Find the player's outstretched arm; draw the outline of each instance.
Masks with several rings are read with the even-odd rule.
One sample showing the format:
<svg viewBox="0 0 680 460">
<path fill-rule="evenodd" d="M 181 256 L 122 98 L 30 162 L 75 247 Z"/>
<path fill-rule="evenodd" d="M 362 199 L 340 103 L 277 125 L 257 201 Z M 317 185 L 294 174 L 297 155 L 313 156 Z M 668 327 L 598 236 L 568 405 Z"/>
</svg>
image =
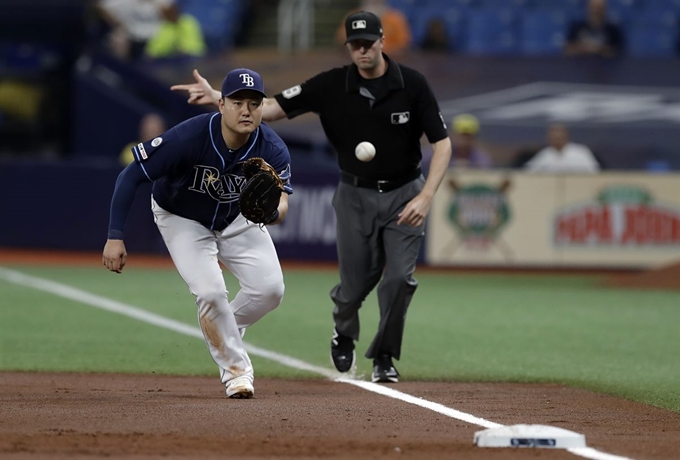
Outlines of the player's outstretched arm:
<svg viewBox="0 0 680 460">
<path fill-rule="evenodd" d="M 117 273 L 121 273 L 126 263 L 127 255 L 126 249 L 123 240 L 109 239 L 107 241 L 104 249 L 102 258 L 103 264 L 109 270 Z"/>
<path fill-rule="evenodd" d="M 197 69 L 193 69 L 193 75 L 196 82 L 188 84 L 173 85 L 170 89 L 174 91 L 187 91 L 189 95 L 187 102 L 193 105 L 207 105 L 211 104 L 218 105 L 221 95 L 219 91 L 213 89 L 207 80 L 201 76 Z"/>
</svg>

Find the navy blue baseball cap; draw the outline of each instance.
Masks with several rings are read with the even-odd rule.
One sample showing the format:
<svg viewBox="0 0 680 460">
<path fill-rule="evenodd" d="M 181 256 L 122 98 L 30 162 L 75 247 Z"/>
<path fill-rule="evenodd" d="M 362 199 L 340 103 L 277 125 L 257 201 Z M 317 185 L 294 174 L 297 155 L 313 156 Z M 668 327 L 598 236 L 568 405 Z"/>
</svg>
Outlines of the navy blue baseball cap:
<svg viewBox="0 0 680 460">
<path fill-rule="evenodd" d="M 364 11 L 360 11 L 348 16 L 345 21 L 346 38 L 345 43 L 346 44 L 354 40 L 368 40 L 373 42 L 379 39 L 383 36 L 383 31 L 381 21 L 379 17 L 371 12 Z"/>
<path fill-rule="evenodd" d="M 224 79 L 222 84 L 221 91 L 222 97 L 228 97 L 241 90 L 249 90 L 259 92 L 266 98 L 262 77 L 256 72 L 252 70 L 244 68 L 239 68 L 230 71 Z"/>
</svg>

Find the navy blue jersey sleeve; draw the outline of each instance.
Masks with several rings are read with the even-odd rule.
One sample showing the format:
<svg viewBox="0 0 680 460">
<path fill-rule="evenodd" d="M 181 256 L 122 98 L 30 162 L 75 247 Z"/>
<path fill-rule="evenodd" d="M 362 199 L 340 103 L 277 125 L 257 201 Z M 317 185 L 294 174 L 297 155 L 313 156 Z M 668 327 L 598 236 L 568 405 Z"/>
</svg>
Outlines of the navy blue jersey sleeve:
<svg viewBox="0 0 680 460">
<path fill-rule="evenodd" d="M 139 164 L 132 162 L 118 176 L 112 198 L 110 208 L 110 216 L 108 234 L 108 239 L 123 239 L 125 223 L 137 189 L 140 184 L 149 181 Z"/>
<path fill-rule="evenodd" d="M 183 129 L 183 125 L 181 124 L 155 138 L 138 144 L 131 148 L 135 160 L 140 166 L 145 175 L 149 180 L 154 181 L 173 172 L 192 165 L 196 151 L 196 142 L 192 146 L 191 138 Z"/>
<path fill-rule="evenodd" d="M 294 86 L 283 91 L 279 94 L 275 96 L 275 98 L 290 120 L 293 118 L 308 112 L 320 113 L 322 111 L 325 97 L 328 93 L 328 83 L 331 71 L 327 71 L 319 74 L 299 85 Z"/>
</svg>

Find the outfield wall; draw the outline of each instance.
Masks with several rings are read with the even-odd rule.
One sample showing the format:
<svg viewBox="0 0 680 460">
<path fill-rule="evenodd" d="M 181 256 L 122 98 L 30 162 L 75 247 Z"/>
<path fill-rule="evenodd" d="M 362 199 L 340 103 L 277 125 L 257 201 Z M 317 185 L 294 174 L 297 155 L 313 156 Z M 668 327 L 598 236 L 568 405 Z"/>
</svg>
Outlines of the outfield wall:
<svg viewBox="0 0 680 460">
<path fill-rule="evenodd" d="M 680 174 L 603 173 L 596 175 L 572 175 L 566 176 L 505 171 L 483 172 L 458 172 L 450 171 L 433 202 L 427 234 L 426 260 L 430 265 L 448 266 L 537 266 L 651 268 L 680 260 Z"/>
<path fill-rule="evenodd" d="M 425 249 L 419 262 L 437 266 L 562 267 L 609 267 L 632 268 L 653 267 L 680 260 L 680 174 L 605 173 L 589 176 L 531 175 L 509 169 L 487 172 L 450 172 L 433 202 L 427 229 Z M 111 193 L 121 166 L 88 164 L 75 160 L 68 162 L 0 162 L 0 248 L 100 251 L 105 243 Z M 338 180 L 336 172 L 294 170 L 289 214 L 283 224 L 269 227 L 281 259 L 335 261 L 335 217 L 331 201 Z M 126 243 L 131 253 L 165 254 L 166 250 L 150 213 L 150 186 L 144 186 L 138 191 L 126 228 Z"/>
</svg>

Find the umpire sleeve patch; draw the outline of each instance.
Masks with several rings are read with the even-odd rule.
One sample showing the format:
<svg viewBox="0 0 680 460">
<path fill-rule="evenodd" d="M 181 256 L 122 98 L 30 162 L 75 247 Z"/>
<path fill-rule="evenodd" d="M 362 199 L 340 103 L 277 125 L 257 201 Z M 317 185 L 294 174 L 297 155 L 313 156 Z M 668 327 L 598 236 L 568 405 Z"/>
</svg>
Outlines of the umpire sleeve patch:
<svg viewBox="0 0 680 460">
<path fill-rule="evenodd" d="M 300 94 L 302 90 L 301 85 L 297 85 L 282 91 L 282 96 L 287 99 L 290 99 Z"/>
</svg>

